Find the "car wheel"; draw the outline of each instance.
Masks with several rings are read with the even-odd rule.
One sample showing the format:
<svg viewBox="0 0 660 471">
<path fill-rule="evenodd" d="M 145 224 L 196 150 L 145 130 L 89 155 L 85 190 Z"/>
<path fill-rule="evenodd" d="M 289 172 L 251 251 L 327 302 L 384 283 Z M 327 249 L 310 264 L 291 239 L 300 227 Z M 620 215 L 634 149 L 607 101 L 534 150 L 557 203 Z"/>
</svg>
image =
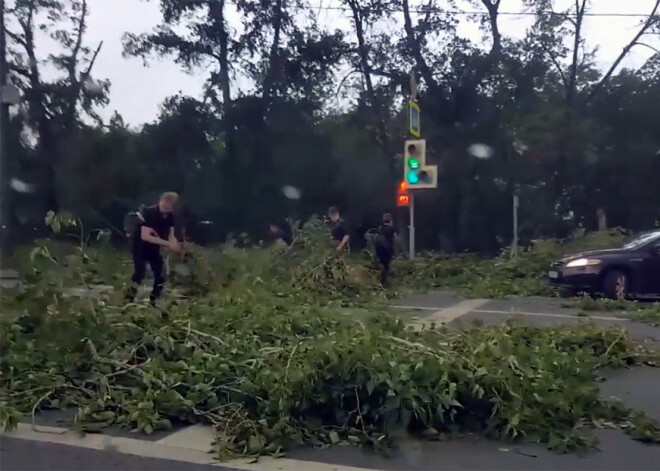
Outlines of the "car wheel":
<svg viewBox="0 0 660 471">
<path fill-rule="evenodd" d="M 623 299 L 627 298 L 630 292 L 630 278 L 625 272 L 618 270 L 612 270 L 606 274 L 603 282 L 602 289 L 605 296 L 611 299 Z"/>
</svg>

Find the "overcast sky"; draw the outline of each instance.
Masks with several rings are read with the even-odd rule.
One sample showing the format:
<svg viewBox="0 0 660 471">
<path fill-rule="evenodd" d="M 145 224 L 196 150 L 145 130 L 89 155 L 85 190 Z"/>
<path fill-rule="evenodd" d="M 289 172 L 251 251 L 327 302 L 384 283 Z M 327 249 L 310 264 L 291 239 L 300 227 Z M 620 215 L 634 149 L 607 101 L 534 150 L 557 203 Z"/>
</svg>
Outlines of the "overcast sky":
<svg viewBox="0 0 660 471">
<path fill-rule="evenodd" d="M 166 97 L 180 92 L 195 96 L 200 96 L 202 84 L 207 75 L 203 69 L 191 75 L 186 74 L 170 60 L 154 61 L 146 69 L 140 59 L 123 58 L 121 40 L 125 32 L 139 33 L 149 31 L 160 22 L 159 2 L 155 0 L 148 1 L 128 0 L 89 0 L 90 10 L 86 43 L 93 47 L 103 39 L 104 44 L 94 69 L 94 77 L 111 79 L 112 84 L 109 107 L 102 114 L 109 117 L 115 109 L 133 126 L 154 120 L 158 112 L 158 107 Z M 635 33 L 642 18 L 638 17 L 621 17 L 591 16 L 586 19 L 585 34 L 588 46 L 599 46 L 598 63 L 603 68 L 608 67 Z M 592 0 L 591 13 L 648 14 L 653 6 L 655 0 Z M 511 37 L 522 37 L 532 21 L 532 17 L 519 15 L 502 15 L 500 21 L 500 28 L 503 35 Z M 325 26 L 348 30 L 350 25 L 345 12 L 338 10 L 324 10 L 319 12 L 318 21 Z M 622 63 L 623 67 L 637 68 L 654 53 L 649 48 L 637 46 Z M 482 35 L 475 24 L 470 24 L 467 18 L 463 17 L 458 33 L 478 43 Z M 521 0 L 502 0 L 500 12 L 521 12 Z M 312 4 L 325 7 L 341 5 L 339 0 L 310 0 Z M 51 45 L 44 41 L 39 46 L 40 57 L 45 57 Z M 557 0 L 559 7 L 571 4 L 573 0 Z M 649 40 L 654 46 L 660 48 L 660 41 L 654 37 Z M 412 5 L 422 4 L 421 0 L 411 0 Z M 471 11 L 475 7 L 465 7 Z"/>
</svg>

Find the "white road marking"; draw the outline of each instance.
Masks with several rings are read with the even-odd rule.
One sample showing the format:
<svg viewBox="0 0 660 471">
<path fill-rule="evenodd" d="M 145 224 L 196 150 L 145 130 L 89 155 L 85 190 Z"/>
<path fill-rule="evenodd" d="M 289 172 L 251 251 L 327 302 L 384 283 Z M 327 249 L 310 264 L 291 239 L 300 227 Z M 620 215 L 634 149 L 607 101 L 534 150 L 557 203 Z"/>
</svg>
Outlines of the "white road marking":
<svg viewBox="0 0 660 471">
<path fill-rule="evenodd" d="M 422 308 L 425 310 L 431 310 L 434 312 L 426 317 L 416 318 L 407 324 L 415 330 L 422 330 L 426 326 L 433 323 L 440 324 L 447 324 L 466 314 L 474 311 L 474 310 L 488 302 L 488 299 L 471 299 L 467 300 L 464 300 L 446 308 Z M 407 307 L 411 309 L 416 309 L 411 307 Z"/>
<path fill-rule="evenodd" d="M 496 310 L 490 310 L 476 309 L 471 312 L 477 313 L 498 314 L 519 315 L 537 317 L 555 317 L 560 318 L 583 319 L 590 319 L 612 321 L 630 321 L 630 319 L 620 317 L 598 316 L 589 315 L 585 316 L 580 316 L 568 314 L 549 313 L 529 312 L 510 310 L 512 311 Z"/>
<path fill-rule="evenodd" d="M 377 469 L 360 468 L 340 465 L 283 458 L 277 459 L 264 457 L 255 463 L 250 463 L 248 459 L 239 459 L 222 462 L 214 461 L 212 455 L 208 453 L 211 449 L 211 442 L 206 448 L 197 443 L 194 449 L 164 443 L 165 438 L 155 442 L 124 437 L 117 437 L 99 434 L 87 434 L 82 436 L 75 432 L 59 427 L 39 426 L 37 430 L 30 424 L 20 423 L 15 431 L 11 432 L 0 431 L 0 435 L 26 440 L 104 451 L 109 451 L 149 458 L 164 459 L 203 465 L 208 465 L 250 471 L 382 471 Z M 178 431 L 175 435 L 183 433 Z"/>
<path fill-rule="evenodd" d="M 418 310 L 422 310 L 437 311 L 443 308 L 435 307 L 430 307 L 416 306 L 396 305 L 392 305 L 391 308 L 401 309 Z"/>
<path fill-rule="evenodd" d="M 449 323 L 454 320 L 486 304 L 490 300 L 484 299 L 469 299 L 460 302 L 447 308 L 436 311 L 428 317 L 423 319 L 425 321 L 438 321 L 444 323 Z"/>
<path fill-rule="evenodd" d="M 480 303 L 476 308 L 469 311 L 458 316 L 471 312 L 477 313 L 494 314 L 501 314 L 518 315 L 536 317 L 550 317 L 580 319 L 588 319 L 612 321 L 630 321 L 630 319 L 622 317 L 601 316 L 589 315 L 583 317 L 572 314 L 549 313 L 537 312 L 532 312 L 512 310 L 508 311 L 504 310 L 499 310 L 477 309 L 484 303 Z M 412 310 L 433 311 L 441 317 L 442 313 L 459 307 L 463 303 L 459 303 L 448 308 L 421 306 L 393 305 L 392 308 L 399 309 Z M 435 319 L 437 315 L 433 314 L 423 320 Z M 468 301 L 483 301 L 482 300 L 470 300 Z M 456 318 L 455 316 L 452 320 Z"/>
</svg>

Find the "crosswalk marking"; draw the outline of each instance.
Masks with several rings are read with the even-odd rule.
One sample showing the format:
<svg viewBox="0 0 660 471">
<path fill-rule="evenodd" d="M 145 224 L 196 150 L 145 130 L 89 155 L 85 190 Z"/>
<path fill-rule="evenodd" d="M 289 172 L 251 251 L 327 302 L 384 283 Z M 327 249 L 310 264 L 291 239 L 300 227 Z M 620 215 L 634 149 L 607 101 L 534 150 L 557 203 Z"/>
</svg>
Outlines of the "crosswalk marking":
<svg viewBox="0 0 660 471">
<path fill-rule="evenodd" d="M 439 310 L 430 315 L 431 316 L 425 320 L 432 320 L 444 323 L 448 323 L 470 312 L 474 311 L 488 302 L 490 300 L 484 299 L 469 299 L 460 302 L 447 308 Z"/>
</svg>

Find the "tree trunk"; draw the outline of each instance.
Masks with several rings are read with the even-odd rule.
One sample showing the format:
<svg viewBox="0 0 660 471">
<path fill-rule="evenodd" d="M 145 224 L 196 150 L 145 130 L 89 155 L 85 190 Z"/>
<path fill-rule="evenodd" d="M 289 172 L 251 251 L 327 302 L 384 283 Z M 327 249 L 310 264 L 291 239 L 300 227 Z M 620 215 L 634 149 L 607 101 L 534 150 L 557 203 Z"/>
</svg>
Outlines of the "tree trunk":
<svg viewBox="0 0 660 471">
<path fill-rule="evenodd" d="M 273 41 L 272 41 L 269 53 L 268 69 L 267 69 L 263 84 L 262 97 L 265 106 L 268 107 L 274 84 L 276 70 L 279 65 L 279 49 L 282 26 L 282 19 L 283 15 L 282 8 L 282 0 L 275 0 L 275 5 L 273 15 Z M 266 113 L 264 113 L 264 120 L 266 117 Z"/>
<path fill-rule="evenodd" d="M 579 49 L 581 42 L 581 33 L 587 0 L 582 0 L 581 5 L 579 0 L 575 0 L 576 15 L 575 24 L 575 30 L 572 55 L 572 60 L 569 73 L 568 86 L 566 96 L 566 102 L 569 109 L 572 109 L 575 101 L 577 82 L 577 77 L 579 57 Z"/>
<path fill-rule="evenodd" d="M 499 30 L 498 19 L 499 6 L 501 0 L 495 0 L 491 2 L 491 0 L 482 0 L 482 2 L 486 7 L 488 11 L 489 17 L 489 22 L 491 29 L 492 37 L 493 41 L 490 53 L 491 57 L 498 56 L 501 52 L 501 34 Z"/>
<path fill-rule="evenodd" d="M 15 226 L 12 214 L 11 191 L 9 186 L 10 176 L 8 172 L 9 168 L 9 159 L 7 153 L 8 146 L 6 141 L 7 131 L 9 127 L 9 104 L 2 102 L 0 105 L 0 134 L 2 134 L 0 141 L 0 231 L 1 236 L 0 241 L 0 246 L 3 251 L 11 246 Z M 4 16 L 5 4 L 4 0 L 0 0 L 0 90 L 7 84 L 6 38 L 5 29 L 5 20 Z"/>
<path fill-rule="evenodd" d="M 358 52 L 368 98 L 373 115 L 376 122 L 376 137 L 377 143 L 388 160 L 392 179 L 397 180 L 395 161 L 391 150 L 388 136 L 380 105 L 377 100 L 372 80 L 372 73 L 368 57 L 368 47 L 366 43 L 364 32 L 364 25 L 358 0 L 351 0 L 349 3 L 352 12 L 358 45 Z M 395 195 L 394 187 L 392 190 L 392 199 Z"/>
<path fill-rule="evenodd" d="M 409 1 L 407 0 L 403 0 L 404 25 L 408 46 L 410 49 L 415 60 L 416 65 L 428 87 L 435 91 L 439 88 L 433 76 L 433 72 L 424 58 L 421 52 L 420 43 L 420 39 L 415 37 L 414 31 L 410 14 Z"/>
<path fill-rule="evenodd" d="M 603 231 L 607 229 L 607 219 L 605 210 L 602 208 L 598 208 L 596 212 L 598 224 L 598 229 L 599 231 Z"/>
<path fill-rule="evenodd" d="M 220 72 L 220 86 L 223 99 L 223 103 L 226 108 L 231 106 L 232 101 L 231 97 L 228 58 L 229 53 L 228 38 L 228 34 L 226 28 L 224 12 L 225 4 L 225 0 L 219 0 L 210 2 L 210 12 L 211 20 L 217 23 L 220 27 L 219 43 L 220 47 L 220 56 L 219 60 Z"/>
<path fill-rule="evenodd" d="M 224 119 L 225 123 L 227 159 L 233 159 L 235 146 L 232 110 L 232 103 L 230 82 L 228 58 L 229 54 L 228 34 L 226 28 L 224 12 L 225 4 L 225 0 L 210 1 L 209 8 L 210 20 L 214 22 L 218 25 L 220 30 L 219 39 L 220 50 L 219 65 L 220 69 L 219 74 L 221 95 L 222 95 Z"/>
</svg>

